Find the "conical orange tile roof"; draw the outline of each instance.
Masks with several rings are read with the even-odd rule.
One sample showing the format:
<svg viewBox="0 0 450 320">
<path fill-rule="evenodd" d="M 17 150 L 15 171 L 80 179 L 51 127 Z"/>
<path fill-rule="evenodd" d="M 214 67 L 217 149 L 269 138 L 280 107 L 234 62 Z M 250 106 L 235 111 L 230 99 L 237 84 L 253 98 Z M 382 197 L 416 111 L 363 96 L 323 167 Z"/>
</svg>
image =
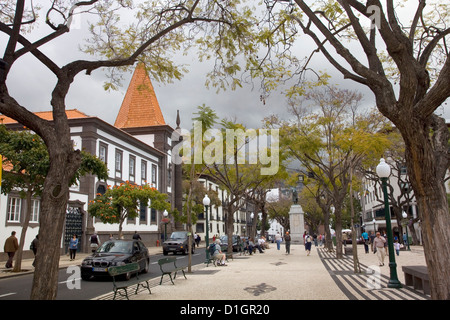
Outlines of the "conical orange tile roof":
<svg viewBox="0 0 450 320">
<path fill-rule="evenodd" d="M 138 64 L 135 70 L 115 122 L 115 126 L 119 128 L 127 128 L 153 126 L 166 124 L 162 113 L 152 84 L 143 64 Z"/>
</svg>

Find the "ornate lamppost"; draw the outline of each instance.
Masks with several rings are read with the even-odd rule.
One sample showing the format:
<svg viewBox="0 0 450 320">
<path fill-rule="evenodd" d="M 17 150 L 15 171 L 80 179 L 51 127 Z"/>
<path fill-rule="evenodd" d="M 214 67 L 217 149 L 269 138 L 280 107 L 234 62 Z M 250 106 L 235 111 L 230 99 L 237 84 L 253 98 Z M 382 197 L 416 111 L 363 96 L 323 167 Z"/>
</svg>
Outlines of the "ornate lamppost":
<svg viewBox="0 0 450 320">
<path fill-rule="evenodd" d="M 168 214 L 167 210 L 164 210 L 163 214 L 164 218 L 163 217 L 162 221 L 164 224 L 164 241 L 168 240 L 167 239 L 167 225 L 169 221 L 168 216 Z"/>
<path fill-rule="evenodd" d="M 405 219 L 405 223 L 404 226 L 405 224 L 406 234 L 406 240 L 408 249 L 406 250 L 410 251 L 411 250 L 410 247 L 409 243 L 408 228 L 409 220 L 407 220 L 407 214 L 404 210 L 402 213 L 402 217 Z"/>
<path fill-rule="evenodd" d="M 253 237 L 254 230 L 253 221 L 254 217 L 254 213 L 253 212 L 250 214 L 251 222 L 251 232 L 249 232 L 249 238 L 253 238 L 254 236 Z"/>
<path fill-rule="evenodd" d="M 389 260 L 390 274 L 390 279 L 388 283 L 388 288 L 401 288 L 402 286 L 398 279 L 396 267 L 395 257 L 393 243 L 393 238 L 390 215 L 389 204 L 387 189 L 387 181 L 391 171 L 390 167 L 382 157 L 379 164 L 376 169 L 377 174 L 381 180 L 384 197 L 385 211 L 385 216 L 388 241 Z"/>
<path fill-rule="evenodd" d="M 206 222 L 206 240 L 205 238 L 206 244 L 206 262 L 207 264 L 210 258 L 209 249 L 209 221 L 208 208 L 210 204 L 210 200 L 207 194 L 203 199 L 203 205 L 205 206 Z"/>
</svg>

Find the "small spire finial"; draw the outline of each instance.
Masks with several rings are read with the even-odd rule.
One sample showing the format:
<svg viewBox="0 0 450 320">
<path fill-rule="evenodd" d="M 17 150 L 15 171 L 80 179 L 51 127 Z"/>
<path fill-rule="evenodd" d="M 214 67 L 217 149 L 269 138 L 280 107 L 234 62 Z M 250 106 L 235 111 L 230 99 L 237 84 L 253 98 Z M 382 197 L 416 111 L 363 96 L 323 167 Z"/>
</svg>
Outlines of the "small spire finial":
<svg viewBox="0 0 450 320">
<path fill-rule="evenodd" d="M 180 129 L 180 121 L 179 110 L 177 110 L 177 111 L 176 126 L 177 124 L 176 130 Z"/>
</svg>

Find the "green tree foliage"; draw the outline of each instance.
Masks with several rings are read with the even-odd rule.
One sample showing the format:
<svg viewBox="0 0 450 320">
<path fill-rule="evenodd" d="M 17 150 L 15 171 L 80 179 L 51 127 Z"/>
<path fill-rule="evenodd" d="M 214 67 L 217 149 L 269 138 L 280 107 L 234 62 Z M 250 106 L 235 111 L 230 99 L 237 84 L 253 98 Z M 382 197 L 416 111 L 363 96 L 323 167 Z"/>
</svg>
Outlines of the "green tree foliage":
<svg viewBox="0 0 450 320">
<path fill-rule="evenodd" d="M 122 226 L 125 219 L 134 219 L 138 217 L 140 206 L 147 206 L 159 210 L 170 210 L 170 205 L 167 201 L 167 194 L 160 193 L 158 190 L 148 185 L 138 186 L 127 181 L 112 187 L 108 186 L 107 191 L 103 194 L 97 194 L 97 197 L 89 203 L 88 211 L 90 215 L 99 219 L 104 223 L 115 224 L 119 224 L 119 238 L 122 238 Z"/>
<path fill-rule="evenodd" d="M 296 117 L 293 121 L 280 121 L 278 125 L 280 129 L 280 146 L 289 154 L 300 162 L 306 176 L 320 184 L 322 189 L 332 201 L 335 208 L 335 214 L 337 241 L 337 257 L 342 258 L 342 249 L 340 245 L 342 224 L 342 212 L 345 198 L 348 192 L 350 180 L 350 171 L 363 161 L 379 159 L 389 142 L 380 130 L 384 125 L 384 121 L 375 122 L 376 116 L 371 113 L 367 114 L 357 114 L 356 110 L 361 97 L 356 93 L 331 87 L 313 90 L 305 95 L 305 99 L 293 104 L 291 111 Z M 302 110 L 307 110 L 303 104 L 306 99 L 312 103 L 307 107 L 313 110 L 306 113 Z M 304 183 L 310 183 L 307 178 Z"/>
<path fill-rule="evenodd" d="M 256 51 L 249 30 L 256 25 L 252 15 L 253 10 L 239 1 L 198 0 L 158 1 L 153 0 L 136 2 L 125 0 L 99 1 L 99 0 L 74 2 L 69 0 L 62 0 L 36 3 L 23 0 L 6 0 L 0 4 L 0 31 L 5 37 L 5 50 L 0 62 L 0 112 L 16 120 L 42 137 L 48 148 L 51 163 L 42 193 L 40 245 L 44 254 L 38 255 L 31 293 L 31 299 L 55 299 L 57 293 L 59 246 L 69 191 L 69 183 L 80 166 L 82 157 L 79 150 L 73 150 L 68 122 L 65 113 L 67 96 L 77 75 L 84 72 L 88 75 L 103 67 L 110 71 L 110 80 L 105 86 L 110 89 L 120 84 L 121 73 L 131 68 L 138 61 L 144 62 L 152 78 L 162 82 L 168 82 L 180 78 L 186 67 L 177 65 L 172 60 L 176 53 L 196 45 L 200 46 L 199 52 L 203 59 L 215 59 L 214 70 L 209 78 L 219 87 L 239 85 L 240 77 L 237 73 L 239 69 L 237 62 L 241 54 Z M 35 65 L 27 68 L 46 68 L 48 77 L 53 77 L 55 87 L 43 94 L 51 98 L 48 105 L 52 107 L 53 121 L 44 120 L 35 115 L 30 108 L 19 103 L 20 99 L 11 95 L 6 78 L 21 68 L 16 68 L 28 54 L 33 55 Z M 62 56 L 58 50 L 59 38 L 73 39 L 90 57 L 83 56 L 71 61 L 70 57 Z M 74 18 L 84 22 L 87 15 L 92 23 L 88 28 L 91 33 L 89 39 L 80 42 L 77 37 L 72 38 Z M 55 50 L 43 50 L 44 45 L 55 44 Z M 43 26 L 34 33 L 36 25 Z M 203 57 L 209 49 L 211 54 Z M 231 83 L 226 81 L 231 76 Z"/>
<path fill-rule="evenodd" d="M 450 59 L 449 50 L 450 30 L 449 26 L 450 6 L 449 1 L 422 0 L 418 1 L 342 0 L 334 1 L 264 0 L 270 12 L 269 30 L 288 29 L 288 35 L 295 35 L 300 31 L 316 44 L 309 57 L 297 65 L 298 74 L 297 81 L 301 88 L 307 78 L 306 72 L 312 69 L 310 63 L 319 52 L 342 76 L 370 89 L 374 93 L 377 109 L 397 127 L 405 142 L 408 171 L 419 209 L 424 237 L 425 255 L 430 274 L 431 296 L 435 299 L 450 299 L 450 270 L 444 266 L 450 259 L 450 248 L 441 244 L 450 242 L 450 221 L 444 180 L 447 174 L 450 160 L 448 147 L 449 133 L 444 119 L 434 113 L 450 98 Z M 446 248 L 436 251 L 436 247 Z"/>
<path fill-rule="evenodd" d="M 275 201 L 268 201 L 267 204 L 268 217 L 272 220 L 276 220 L 285 230 L 290 230 L 290 225 L 289 212 L 292 204 L 293 204 L 292 200 L 281 197 Z"/>
</svg>

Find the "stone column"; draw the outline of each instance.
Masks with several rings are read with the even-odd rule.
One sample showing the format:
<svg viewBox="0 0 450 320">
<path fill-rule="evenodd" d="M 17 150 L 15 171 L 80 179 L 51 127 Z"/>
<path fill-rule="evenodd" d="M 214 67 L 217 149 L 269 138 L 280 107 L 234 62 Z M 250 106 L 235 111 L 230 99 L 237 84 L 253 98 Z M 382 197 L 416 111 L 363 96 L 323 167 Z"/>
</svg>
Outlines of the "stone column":
<svg viewBox="0 0 450 320">
<path fill-rule="evenodd" d="M 304 244 L 303 239 L 303 235 L 305 230 L 304 225 L 304 213 L 300 204 L 295 204 L 293 205 L 292 205 L 289 213 L 290 223 L 290 228 L 291 242 L 294 244 Z"/>
</svg>

